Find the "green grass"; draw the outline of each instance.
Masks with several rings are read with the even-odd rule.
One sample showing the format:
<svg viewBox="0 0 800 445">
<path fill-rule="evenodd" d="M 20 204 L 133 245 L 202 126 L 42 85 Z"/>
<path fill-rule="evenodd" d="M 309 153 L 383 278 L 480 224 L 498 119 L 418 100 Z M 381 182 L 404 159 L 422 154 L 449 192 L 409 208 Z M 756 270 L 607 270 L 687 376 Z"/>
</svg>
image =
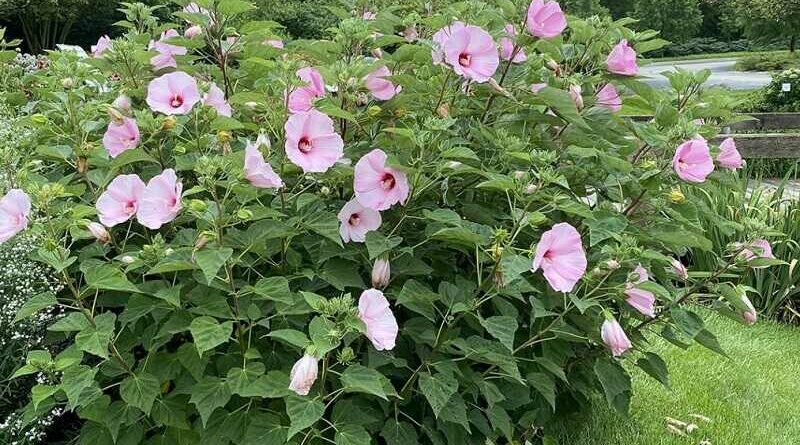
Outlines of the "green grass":
<svg viewBox="0 0 800 445">
<path fill-rule="evenodd" d="M 785 53 L 788 54 L 788 50 L 775 50 L 773 51 L 758 51 L 750 52 L 746 51 L 738 52 L 716 53 L 710 53 L 696 54 L 684 56 L 644 59 L 641 64 L 646 65 L 651 63 L 677 61 L 702 60 L 709 59 L 736 58 L 746 56 L 772 54 L 781 54 Z"/>
<path fill-rule="evenodd" d="M 696 345 L 685 352 L 660 340 L 654 345 L 670 367 L 671 389 L 667 389 L 638 370 L 633 374 L 634 392 L 631 407 L 631 417 L 627 418 L 611 410 L 600 399 L 595 403 L 591 413 L 576 416 L 560 427 L 558 443 L 562 445 L 675 445 L 700 444 L 705 438 L 713 445 L 780 445 L 800 443 L 800 334 L 800 329 L 768 322 L 749 327 L 704 311 L 710 329 L 717 335 L 730 360 Z M 665 416 L 696 424 L 700 427 L 687 437 L 676 436 L 668 431 L 665 425 Z M 708 422 L 693 418 L 689 414 L 699 414 L 712 419 Z"/>
</svg>

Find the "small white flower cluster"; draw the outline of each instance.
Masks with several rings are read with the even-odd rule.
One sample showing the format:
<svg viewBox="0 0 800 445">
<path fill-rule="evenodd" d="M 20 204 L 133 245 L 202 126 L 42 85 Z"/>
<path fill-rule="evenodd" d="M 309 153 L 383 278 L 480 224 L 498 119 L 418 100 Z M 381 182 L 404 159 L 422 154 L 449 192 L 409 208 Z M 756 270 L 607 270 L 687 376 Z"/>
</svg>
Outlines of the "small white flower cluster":
<svg viewBox="0 0 800 445">
<path fill-rule="evenodd" d="M 42 444 L 46 437 L 48 429 L 52 426 L 57 419 L 64 414 L 64 409 L 60 407 L 55 407 L 49 412 L 41 416 L 32 422 L 26 424 L 23 414 L 20 412 L 13 412 L 0 423 L 0 440 L 7 445 L 25 445 Z"/>
<path fill-rule="evenodd" d="M 38 57 L 30 54 L 24 53 L 18 53 L 12 62 L 15 66 L 16 65 L 23 69 L 24 74 L 30 74 L 36 72 L 45 63 L 45 59 L 42 58 L 43 56 Z"/>
<path fill-rule="evenodd" d="M 28 299 L 37 294 L 48 291 L 56 293 L 61 290 L 61 285 L 51 276 L 47 267 L 28 258 L 28 254 L 38 248 L 36 241 L 33 237 L 22 235 L 0 246 L 0 305 L 3 309 L 0 313 L 0 347 L 6 347 L 10 342 L 21 341 L 27 347 L 35 346 L 42 342 L 46 327 L 59 316 L 60 311 L 54 308 L 48 311 L 42 311 L 33 316 L 15 323 L 14 319 L 17 312 Z"/>
<path fill-rule="evenodd" d="M 64 313 L 60 308 L 52 308 L 39 312 L 35 315 L 15 323 L 14 319 L 17 312 L 30 297 L 45 291 L 57 293 L 61 290 L 61 284 L 54 279 L 47 267 L 28 258 L 29 253 L 38 248 L 38 243 L 34 236 L 23 234 L 6 243 L 0 245 L 0 321 L 0 350 L 19 351 L 16 363 L 2 369 L 3 380 L 20 365 L 30 349 L 41 347 L 45 338 L 46 328 Z M 26 425 L 21 411 L 11 411 L 3 420 L 0 416 L 0 442 L 11 445 L 30 445 L 42 443 L 48 428 L 64 411 L 60 408 L 55 408 Z M 27 384 L 5 388 L 9 391 L 6 402 L 15 400 L 27 401 L 29 386 L 35 383 L 46 384 L 53 384 L 47 376 L 40 373 Z M 14 408 L 13 404 L 3 403 L 3 411 Z"/>
</svg>

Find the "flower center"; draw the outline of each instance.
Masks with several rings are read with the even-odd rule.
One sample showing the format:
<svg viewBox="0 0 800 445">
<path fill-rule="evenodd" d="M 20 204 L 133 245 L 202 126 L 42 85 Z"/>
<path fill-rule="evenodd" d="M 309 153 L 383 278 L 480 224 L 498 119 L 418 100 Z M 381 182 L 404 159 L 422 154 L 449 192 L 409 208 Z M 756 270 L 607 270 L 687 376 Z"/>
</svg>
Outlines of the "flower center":
<svg viewBox="0 0 800 445">
<path fill-rule="evenodd" d="M 471 55 L 469 54 L 463 53 L 459 55 L 459 64 L 462 66 L 468 67 L 470 65 L 471 61 Z"/>
<path fill-rule="evenodd" d="M 134 201 L 127 201 L 125 204 L 124 208 L 124 212 L 129 215 L 135 214 L 136 210 L 136 202 Z"/>
<path fill-rule="evenodd" d="M 678 165 L 679 169 L 683 170 L 689 167 L 689 164 L 686 162 L 682 160 L 679 160 Z"/>
<path fill-rule="evenodd" d="M 302 137 L 299 142 L 298 145 L 298 149 L 303 153 L 307 153 L 311 151 L 312 147 L 312 141 L 306 137 Z"/>
<path fill-rule="evenodd" d="M 381 180 L 381 184 L 382 188 L 386 191 L 390 190 L 394 188 L 396 182 L 394 177 L 393 175 L 389 173 L 385 173 L 382 178 Z"/>
<path fill-rule="evenodd" d="M 348 221 L 348 223 L 352 226 L 357 226 L 360 222 L 360 218 L 359 214 L 355 213 L 351 215 Z"/>
<path fill-rule="evenodd" d="M 173 108 L 177 108 L 182 106 L 184 102 L 182 97 L 177 95 L 170 100 L 170 104 Z"/>
</svg>

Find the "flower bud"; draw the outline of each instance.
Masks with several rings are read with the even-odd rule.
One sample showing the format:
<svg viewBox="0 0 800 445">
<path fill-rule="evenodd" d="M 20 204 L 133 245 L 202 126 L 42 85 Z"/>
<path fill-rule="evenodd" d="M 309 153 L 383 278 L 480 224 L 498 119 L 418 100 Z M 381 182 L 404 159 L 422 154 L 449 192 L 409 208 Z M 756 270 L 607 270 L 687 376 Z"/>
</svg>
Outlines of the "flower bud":
<svg viewBox="0 0 800 445">
<path fill-rule="evenodd" d="M 493 78 L 489 78 L 488 82 L 491 88 L 496 92 L 506 97 L 511 97 L 512 95 L 504 88 Z"/>
<path fill-rule="evenodd" d="M 417 40 L 419 36 L 415 23 L 406 27 L 403 32 L 403 36 L 407 43 L 411 43 Z"/>
<path fill-rule="evenodd" d="M 513 174 L 515 179 L 517 180 L 521 180 L 524 179 L 527 173 L 524 171 L 515 171 Z"/>
<path fill-rule="evenodd" d="M 582 95 L 582 90 L 581 86 L 577 85 L 571 85 L 569 88 L 569 93 L 573 100 L 578 110 L 580 110 L 584 107 L 584 103 Z"/>
<path fill-rule="evenodd" d="M 382 289 L 386 287 L 390 280 L 390 263 L 388 258 L 382 257 L 377 259 L 374 263 L 371 276 L 372 282 L 372 287 L 378 289 Z"/>
<path fill-rule="evenodd" d="M 79 156 L 76 161 L 76 170 L 78 173 L 82 175 L 86 173 L 88 169 L 88 161 L 87 157 Z"/>
<path fill-rule="evenodd" d="M 633 346 L 617 320 L 613 319 L 603 321 L 601 328 L 601 338 L 608 348 L 611 349 L 613 356 L 617 357 L 621 355 Z"/>
<path fill-rule="evenodd" d="M 110 240 L 110 235 L 106 228 L 101 224 L 97 222 L 92 222 L 87 225 L 87 230 L 100 242 L 104 244 L 108 243 Z"/>
<path fill-rule="evenodd" d="M 258 103 L 253 101 L 247 101 L 249 102 L 245 102 L 244 105 L 245 107 L 251 110 L 255 110 L 258 106 Z"/>
<path fill-rule="evenodd" d="M 184 34 L 184 38 L 185 37 L 189 39 L 192 39 L 202 34 L 202 29 L 203 28 L 198 25 L 193 25 L 185 30 Z"/>
<path fill-rule="evenodd" d="M 210 237 L 203 235 L 205 234 L 201 234 L 197 239 L 195 242 L 194 247 L 195 250 L 198 250 L 202 248 L 210 241 Z"/>
<path fill-rule="evenodd" d="M 290 380 L 289 389 L 302 396 L 306 396 L 310 391 L 317 378 L 318 370 L 318 359 L 308 354 L 306 354 L 295 363 L 290 373 Z"/>
<path fill-rule="evenodd" d="M 217 136 L 219 141 L 223 144 L 228 143 L 232 141 L 232 136 L 230 132 L 228 131 L 222 130 L 218 132 Z"/>
<path fill-rule="evenodd" d="M 613 259 L 606 261 L 606 264 L 607 269 L 612 270 L 616 270 L 620 268 L 620 266 L 619 262 Z"/>
<path fill-rule="evenodd" d="M 208 207 L 206 203 L 204 201 L 197 199 L 192 199 L 189 203 L 189 208 L 193 211 L 198 213 L 202 213 L 206 211 Z"/>
<path fill-rule="evenodd" d="M 240 220 L 247 221 L 253 218 L 253 212 L 247 209 L 241 209 L 237 211 L 237 216 Z"/>
<path fill-rule="evenodd" d="M 538 186 L 536 184 L 530 183 L 525 187 L 524 192 L 526 194 L 533 194 L 538 190 Z"/>
<path fill-rule="evenodd" d="M 135 258 L 129 255 L 126 255 L 122 257 L 121 260 L 124 264 L 131 264 L 135 262 Z"/>
<path fill-rule="evenodd" d="M 448 118 L 450 117 L 450 113 L 449 106 L 448 104 L 443 102 L 443 103 L 438 106 L 436 111 L 439 116 L 443 118 Z"/>
<path fill-rule="evenodd" d="M 113 101 L 111 105 L 118 110 L 123 113 L 129 114 L 132 110 L 132 105 L 130 97 L 124 95 L 120 95 Z"/>
<path fill-rule="evenodd" d="M 63 88 L 68 89 L 72 88 L 74 85 L 74 79 L 70 77 L 69 77 L 62 79 L 61 84 Z"/>
<path fill-rule="evenodd" d="M 686 268 L 680 260 L 673 258 L 671 261 L 671 265 L 673 273 L 679 278 L 684 281 L 688 279 L 688 272 Z"/>
<path fill-rule="evenodd" d="M 119 110 L 112 106 L 107 108 L 107 112 L 111 120 L 118 124 L 122 123 L 125 117 Z"/>
<path fill-rule="evenodd" d="M 741 312 L 741 316 L 745 324 L 752 325 L 756 323 L 757 319 L 757 314 L 756 310 L 751 302 L 747 296 L 743 293 L 741 296 L 742 303 L 745 308 L 745 310 Z"/>
<path fill-rule="evenodd" d="M 166 117 L 165 117 L 162 123 L 162 130 L 167 131 L 174 129 L 176 125 L 177 121 L 173 116 L 168 116 Z"/>
<path fill-rule="evenodd" d="M 326 186 L 322 186 L 320 190 L 320 194 L 324 196 L 328 196 L 330 193 L 331 192 L 329 187 Z"/>
<path fill-rule="evenodd" d="M 167 248 L 166 250 L 165 248 L 164 254 L 167 256 L 171 255 L 175 252 L 173 248 Z"/>
<path fill-rule="evenodd" d="M 456 169 L 462 166 L 463 165 L 461 162 L 457 161 L 449 161 L 444 165 L 448 168 L 452 169 Z"/>
<path fill-rule="evenodd" d="M 668 193 L 668 197 L 671 202 L 677 204 L 683 203 L 686 199 L 685 195 L 684 195 L 680 189 L 676 188 L 674 188 Z"/>
<path fill-rule="evenodd" d="M 382 110 L 381 106 L 375 105 L 374 105 L 369 107 L 367 111 L 369 116 L 374 117 L 380 114 Z"/>
<path fill-rule="evenodd" d="M 371 50 L 371 54 L 374 55 L 372 56 L 378 59 L 382 58 L 383 54 L 383 52 L 381 48 L 375 48 Z"/>
<path fill-rule="evenodd" d="M 551 59 L 549 59 L 546 64 L 547 68 L 554 72 L 557 76 L 561 76 L 562 70 L 560 66 L 555 60 Z"/>
<path fill-rule="evenodd" d="M 37 113 L 32 115 L 31 114 L 30 120 L 34 123 L 38 125 L 42 125 L 47 123 L 48 121 L 47 117 L 41 114 Z"/>
</svg>

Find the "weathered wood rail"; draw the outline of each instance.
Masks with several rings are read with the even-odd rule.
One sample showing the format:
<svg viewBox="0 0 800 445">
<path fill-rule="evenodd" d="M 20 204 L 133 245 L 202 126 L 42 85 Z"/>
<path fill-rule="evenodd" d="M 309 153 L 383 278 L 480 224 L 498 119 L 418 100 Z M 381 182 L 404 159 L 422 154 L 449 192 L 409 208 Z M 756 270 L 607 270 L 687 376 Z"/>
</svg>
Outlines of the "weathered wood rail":
<svg viewBox="0 0 800 445">
<path fill-rule="evenodd" d="M 800 132 L 776 132 L 776 130 L 800 130 L 800 113 L 753 113 L 743 117 L 744 119 L 723 127 L 721 133 L 713 142 L 718 143 L 728 137 L 733 137 L 736 141 L 737 148 L 745 158 L 800 158 Z M 650 116 L 632 116 L 633 120 L 647 120 L 653 118 Z"/>
</svg>

